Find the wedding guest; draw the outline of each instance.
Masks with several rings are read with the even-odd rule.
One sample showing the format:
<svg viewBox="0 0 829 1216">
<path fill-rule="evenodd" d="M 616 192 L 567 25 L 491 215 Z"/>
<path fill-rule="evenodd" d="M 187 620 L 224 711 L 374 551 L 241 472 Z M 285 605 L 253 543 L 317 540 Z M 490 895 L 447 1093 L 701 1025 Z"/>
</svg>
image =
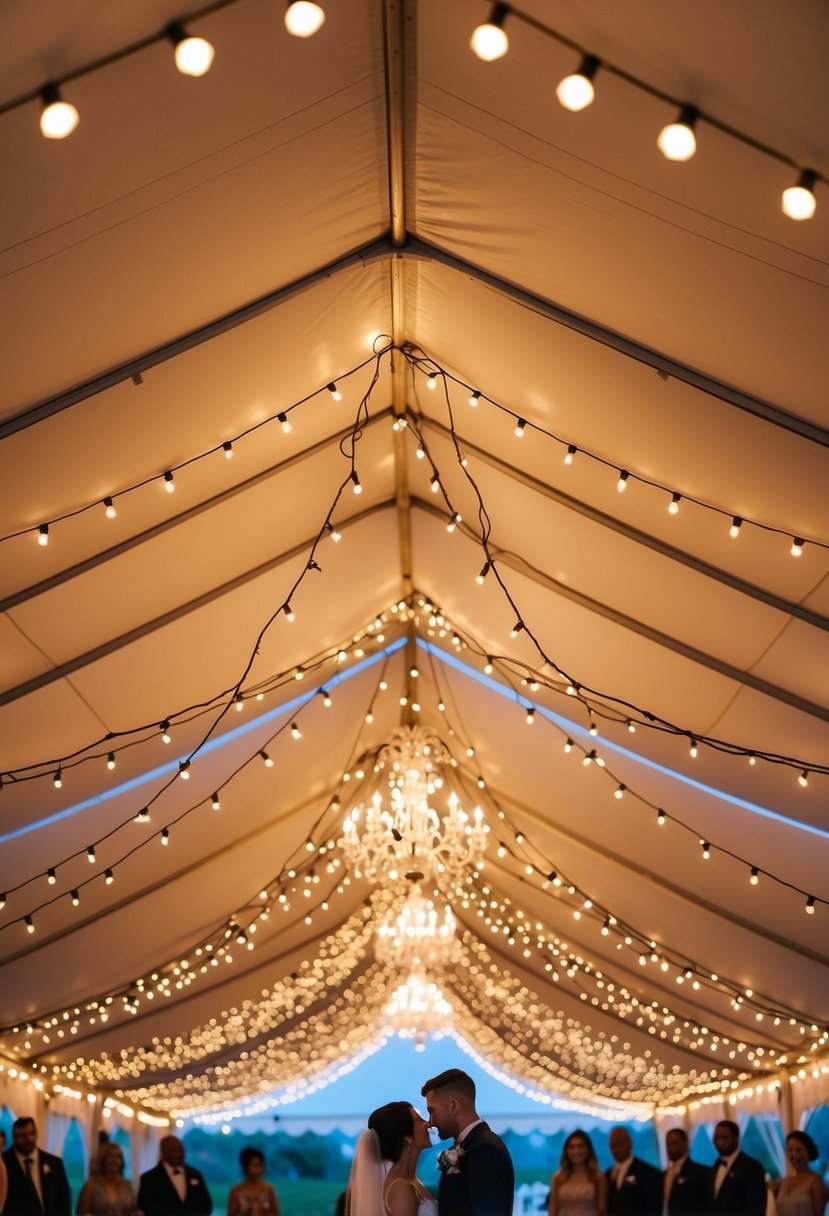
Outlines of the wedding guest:
<svg viewBox="0 0 829 1216">
<path fill-rule="evenodd" d="M 264 1180 L 265 1160 L 263 1152 L 254 1147 L 247 1147 L 241 1150 L 239 1158 L 244 1180 L 233 1187 L 228 1196 L 227 1216 L 280 1216 L 280 1208 L 277 1195 L 272 1185 Z"/>
<path fill-rule="evenodd" d="M 98 1133 L 98 1145 L 96 1151 L 91 1155 L 89 1167 L 89 1175 L 91 1179 L 97 1176 L 101 1173 L 101 1165 L 103 1154 L 110 1141 L 110 1136 L 107 1130 L 101 1129 Z"/>
<path fill-rule="evenodd" d="M 811 1136 L 806 1132 L 795 1130 L 786 1137 L 786 1154 L 792 1173 L 780 1180 L 777 1191 L 777 1216 L 822 1216 L 829 1197 L 829 1192 L 819 1174 L 810 1168 L 810 1163 L 818 1158 L 818 1148 Z"/>
<path fill-rule="evenodd" d="M 673 1128 L 666 1134 L 665 1147 L 669 1164 L 663 1175 L 663 1199 L 666 1216 L 705 1216 L 709 1208 L 709 1170 L 704 1166 L 692 1160 L 689 1155 L 689 1143 L 687 1133 L 682 1128 Z"/>
<path fill-rule="evenodd" d="M 124 1176 L 124 1158 L 122 1150 L 117 1143 L 110 1141 L 103 1145 L 97 1160 L 97 1172 L 85 1182 L 79 1197 L 76 1210 L 77 1216 L 129 1216 L 137 1210 L 136 1198 L 132 1185 Z"/>
<path fill-rule="evenodd" d="M 71 1195 L 63 1163 L 60 1157 L 41 1151 L 37 1144 L 37 1128 L 33 1118 L 24 1116 L 15 1120 L 12 1127 L 12 1148 L 7 1150 L 2 1157 L 8 1177 L 8 1193 L 3 1211 L 5 1216 L 71 1216 Z"/>
<path fill-rule="evenodd" d="M 5 1205 L 8 1187 L 8 1178 L 6 1168 L 1 1155 L 0 1157 L 0 1213 L 2 1213 Z M 5 1135 L 4 1140 L 5 1143 Z"/>
<path fill-rule="evenodd" d="M 141 1176 L 137 1204 L 138 1209 L 146 1216 L 176 1216 L 186 1213 L 190 1216 L 209 1216 L 212 1211 L 212 1201 L 201 1173 L 196 1169 L 185 1165 L 185 1151 L 181 1140 L 169 1134 L 160 1141 L 160 1158 L 158 1165 Z"/>
<path fill-rule="evenodd" d="M 547 1216 L 606 1216 L 606 1179 L 599 1166 L 589 1134 L 576 1129 L 566 1139 L 563 1146 L 558 1170 L 552 1177 Z"/>
<path fill-rule="evenodd" d="M 662 1181 L 660 1172 L 654 1167 L 633 1155 L 632 1137 L 626 1128 L 618 1126 L 611 1129 L 608 1144 L 615 1163 L 607 1173 L 607 1210 L 610 1216 L 660 1216 L 662 1209 Z"/>
<path fill-rule="evenodd" d="M 760 1162 L 739 1150 L 739 1126 L 731 1120 L 723 1120 L 716 1125 L 713 1136 L 714 1146 L 719 1154 L 719 1161 L 711 1168 L 710 1179 L 711 1211 L 714 1216 L 765 1216 L 767 1203 L 767 1192 L 764 1169 Z"/>
</svg>

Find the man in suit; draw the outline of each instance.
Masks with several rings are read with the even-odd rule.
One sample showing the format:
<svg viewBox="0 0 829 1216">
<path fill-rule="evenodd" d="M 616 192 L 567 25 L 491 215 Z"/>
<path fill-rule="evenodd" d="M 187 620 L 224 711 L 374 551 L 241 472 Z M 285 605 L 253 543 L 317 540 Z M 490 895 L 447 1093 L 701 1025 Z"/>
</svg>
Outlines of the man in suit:
<svg viewBox="0 0 829 1216">
<path fill-rule="evenodd" d="M 147 1216 L 209 1216 L 212 1211 L 212 1201 L 201 1173 L 196 1169 L 185 1165 L 185 1151 L 181 1140 L 170 1134 L 162 1139 L 160 1145 L 160 1160 L 158 1165 L 141 1176 L 136 1208 Z"/>
<path fill-rule="evenodd" d="M 760 1162 L 741 1151 L 739 1147 L 739 1129 L 736 1123 L 726 1120 L 716 1125 L 713 1137 L 714 1146 L 719 1154 L 719 1161 L 712 1167 L 710 1175 L 711 1216 L 765 1216 L 767 1201 L 767 1192 L 764 1169 Z"/>
<path fill-rule="evenodd" d="M 514 1202 L 514 1173 L 511 1158 L 504 1143 L 477 1114 L 475 1083 L 469 1075 L 458 1069 L 450 1069 L 425 1082 L 421 1092 L 426 1101 L 431 1126 L 436 1128 L 441 1139 L 454 1139 L 454 1145 L 438 1154 L 438 1165 L 441 1172 L 438 1196 L 439 1216 L 511 1216 Z"/>
<path fill-rule="evenodd" d="M 71 1216 L 71 1194 L 62 1160 L 58 1157 L 40 1150 L 37 1144 L 37 1128 L 33 1119 L 25 1116 L 15 1120 L 12 1127 L 12 1147 L 2 1155 L 8 1178 L 8 1192 L 3 1216 Z"/>
<path fill-rule="evenodd" d="M 661 1172 L 633 1155 L 632 1139 L 626 1128 L 618 1126 L 612 1129 L 608 1141 L 614 1164 L 606 1173 L 607 1181 L 607 1216 L 661 1216 L 663 1201 Z"/>
<path fill-rule="evenodd" d="M 707 1216 L 710 1204 L 709 1169 L 690 1158 L 688 1136 L 682 1128 L 674 1128 L 667 1132 L 665 1143 L 666 1152 L 669 1164 L 663 1175 L 663 1196 L 665 1216 Z"/>
</svg>

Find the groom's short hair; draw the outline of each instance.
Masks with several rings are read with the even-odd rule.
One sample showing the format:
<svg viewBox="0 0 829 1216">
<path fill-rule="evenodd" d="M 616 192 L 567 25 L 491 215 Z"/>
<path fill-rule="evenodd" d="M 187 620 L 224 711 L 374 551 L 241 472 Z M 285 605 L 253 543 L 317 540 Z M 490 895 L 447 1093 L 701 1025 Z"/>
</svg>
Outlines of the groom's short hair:
<svg viewBox="0 0 829 1216">
<path fill-rule="evenodd" d="M 465 1071 L 455 1068 L 444 1071 L 426 1082 L 422 1087 L 421 1096 L 425 1096 L 431 1091 L 439 1089 L 447 1089 L 457 1096 L 474 1104 L 476 1097 L 476 1088 L 473 1080 Z"/>
</svg>

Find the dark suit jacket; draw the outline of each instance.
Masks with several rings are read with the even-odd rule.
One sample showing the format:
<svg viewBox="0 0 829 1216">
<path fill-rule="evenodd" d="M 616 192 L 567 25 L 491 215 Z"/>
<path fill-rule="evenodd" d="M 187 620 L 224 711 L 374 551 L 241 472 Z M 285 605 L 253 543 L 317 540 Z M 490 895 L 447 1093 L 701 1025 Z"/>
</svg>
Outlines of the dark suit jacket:
<svg viewBox="0 0 829 1216">
<path fill-rule="evenodd" d="M 710 1192 L 710 1169 L 687 1158 L 673 1184 L 667 1206 L 668 1216 L 706 1216 L 709 1211 L 711 1199 Z"/>
<path fill-rule="evenodd" d="M 659 1171 L 642 1160 L 634 1157 L 623 1181 L 621 1188 L 617 1188 L 611 1177 L 612 1170 L 606 1171 L 607 1183 L 607 1209 L 609 1216 L 661 1216 L 663 1201 L 663 1188 L 662 1177 Z"/>
<path fill-rule="evenodd" d="M 760 1162 L 744 1153 L 739 1152 L 722 1183 L 718 1195 L 714 1197 L 714 1188 L 718 1165 L 711 1167 L 709 1178 L 709 1191 L 711 1199 L 710 1213 L 714 1216 L 765 1216 L 767 1201 L 767 1189 L 765 1183 L 765 1172 Z"/>
<path fill-rule="evenodd" d="M 40 1184 L 43 1201 L 42 1209 L 34 1187 L 28 1178 L 12 1147 L 2 1154 L 8 1177 L 8 1196 L 3 1210 L 4 1216 L 71 1216 L 71 1195 L 62 1159 L 39 1149 Z"/>
<path fill-rule="evenodd" d="M 514 1202 L 514 1172 L 509 1152 L 501 1139 L 493 1133 L 486 1123 L 480 1123 L 462 1140 L 463 1155 L 459 1162 L 456 1173 L 441 1173 L 438 1197 L 440 1216 L 511 1216 Z"/>
<path fill-rule="evenodd" d="M 202 1175 L 198 1170 L 187 1165 L 183 1165 L 187 1185 L 185 1201 L 181 1201 L 163 1164 L 159 1164 L 141 1176 L 136 1208 L 149 1216 L 182 1216 L 186 1214 L 193 1216 L 209 1216 L 212 1211 L 212 1201 Z"/>
</svg>

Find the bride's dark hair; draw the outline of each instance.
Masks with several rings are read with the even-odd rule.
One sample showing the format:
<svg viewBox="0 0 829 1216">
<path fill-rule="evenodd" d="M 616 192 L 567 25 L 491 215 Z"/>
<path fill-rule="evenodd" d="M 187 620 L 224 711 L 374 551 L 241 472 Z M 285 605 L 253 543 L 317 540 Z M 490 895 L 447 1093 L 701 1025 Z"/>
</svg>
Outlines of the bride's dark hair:
<svg viewBox="0 0 829 1216">
<path fill-rule="evenodd" d="M 368 1127 L 376 1132 L 379 1140 L 381 1156 L 388 1161 L 396 1161 L 402 1149 L 404 1138 L 414 1133 L 414 1123 L 411 1105 L 405 1101 L 395 1101 L 382 1106 L 371 1113 L 368 1120 Z"/>
</svg>

